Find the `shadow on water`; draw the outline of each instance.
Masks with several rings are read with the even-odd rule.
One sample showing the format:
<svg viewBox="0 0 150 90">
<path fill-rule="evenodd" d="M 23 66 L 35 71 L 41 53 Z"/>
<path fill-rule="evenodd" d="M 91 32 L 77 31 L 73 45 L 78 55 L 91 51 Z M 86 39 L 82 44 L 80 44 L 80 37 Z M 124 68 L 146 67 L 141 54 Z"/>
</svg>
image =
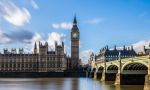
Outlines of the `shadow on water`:
<svg viewBox="0 0 150 90">
<path fill-rule="evenodd" d="M 100 81 L 100 83 L 104 86 L 108 86 L 106 87 L 110 89 L 108 90 L 150 90 L 150 86 L 145 86 L 147 85 L 143 86 L 145 85 L 114 85 L 114 81 Z"/>
<path fill-rule="evenodd" d="M 150 86 L 138 85 L 124 85 L 118 86 L 120 85 L 114 85 L 114 82 L 107 81 L 106 83 L 105 81 L 101 82 L 101 81 L 88 78 L 42 78 L 30 79 L 26 79 L 10 78 L 12 79 L 8 78 L 10 79 L 0 79 L 0 90 L 150 90 Z"/>
</svg>

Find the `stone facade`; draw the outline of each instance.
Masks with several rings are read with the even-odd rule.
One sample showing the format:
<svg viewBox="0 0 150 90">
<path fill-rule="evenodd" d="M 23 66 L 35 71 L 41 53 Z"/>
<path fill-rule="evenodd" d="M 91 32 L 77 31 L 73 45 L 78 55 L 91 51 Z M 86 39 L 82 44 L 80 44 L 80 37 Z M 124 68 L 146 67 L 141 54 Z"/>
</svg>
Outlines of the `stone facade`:
<svg viewBox="0 0 150 90">
<path fill-rule="evenodd" d="M 4 53 L 2 54 L 0 54 L 0 72 L 62 72 L 67 69 L 67 65 L 66 56 L 64 52 L 64 44 L 62 41 L 62 45 L 57 45 L 57 41 L 55 44 L 55 51 L 48 51 L 48 45 L 47 41 L 43 46 L 41 42 L 39 42 L 38 49 L 39 47 L 39 51 L 38 51 L 36 43 L 35 44 L 34 49 L 34 53 L 32 54 L 24 54 L 24 53 L 23 49 L 19 49 L 19 51 L 17 54 L 16 49 L 12 49 L 11 52 L 6 49 L 4 49 Z"/>
<path fill-rule="evenodd" d="M 119 58 L 119 51 L 120 53 L 121 59 L 134 57 L 137 56 L 138 56 L 138 55 L 133 48 L 133 46 L 125 48 L 127 47 L 123 46 L 123 49 L 117 49 L 115 45 L 114 49 L 109 49 L 107 45 L 106 47 L 105 47 L 101 49 L 100 50 L 99 54 L 97 55 L 92 54 L 90 57 L 89 61 L 89 65 L 92 67 L 94 65 L 96 64 L 94 63 L 100 63 L 107 62 L 115 60 L 118 60 Z"/>
</svg>

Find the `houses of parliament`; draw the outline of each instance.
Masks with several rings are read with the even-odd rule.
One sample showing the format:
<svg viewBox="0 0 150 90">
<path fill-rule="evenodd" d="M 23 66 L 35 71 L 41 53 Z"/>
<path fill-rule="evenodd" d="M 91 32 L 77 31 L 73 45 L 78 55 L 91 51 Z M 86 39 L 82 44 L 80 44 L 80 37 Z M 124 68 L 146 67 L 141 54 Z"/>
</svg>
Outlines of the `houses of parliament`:
<svg viewBox="0 0 150 90">
<path fill-rule="evenodd" d="M 17 52 L 16 49 L 11 49 L 11 51 L 7 50 L 9 49 L 5 49 L 4 48 L 3 53 L 0 54 L 0 72 L 63 72 L 68 69 L 74 70 L 75 69 L 79 68 L 80 63 L 79 62 L 79 43 L 80 35 L 79 30 L 77 24 L 76 16 L 75 16 L 73 21 L 73 25 L 71 31 L 71 57 L 67 57 L 67 56 L 64 52 L 64 43 L 63 41 L 61 45 L 56 44 L 58 43 L 56 41 L 55 44 L 55 51 L 49 51 L 48 47 L 49 47 L 48 43 L 46 41 L 45 44 L 40 43 L 42 42 L 36 43 L 35 41 L 34 49 L 34 53 L 32 54 L 25 54 L 23 50 L 24 49 L 19 49 L 17 54 Z"/>
</svg>

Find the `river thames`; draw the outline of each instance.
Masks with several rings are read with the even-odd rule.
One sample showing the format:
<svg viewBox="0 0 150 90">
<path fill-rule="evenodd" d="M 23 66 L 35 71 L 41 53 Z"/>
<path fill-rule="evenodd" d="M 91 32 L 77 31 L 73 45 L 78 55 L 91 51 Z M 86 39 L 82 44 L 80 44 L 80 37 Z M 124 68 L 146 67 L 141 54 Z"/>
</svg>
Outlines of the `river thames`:
<svg viewBox="0 0 150 90">
<path fill-rule="evenodd" d="M 120 85 L 116 86 L 112 83 L 114 82 L 100 82 L 100 81 L 88 78 L 37 78 L 31 79 L 15 78 L 8 78 L 10 79 L 4 78 L 6 79 L 2 78 L 0 80 L 0 90 L 146 90 L 150 90 L 150 86 L 145 86 L 145 89 L 143 85 L 126 85 L 118 86 Z"/>
</svg>

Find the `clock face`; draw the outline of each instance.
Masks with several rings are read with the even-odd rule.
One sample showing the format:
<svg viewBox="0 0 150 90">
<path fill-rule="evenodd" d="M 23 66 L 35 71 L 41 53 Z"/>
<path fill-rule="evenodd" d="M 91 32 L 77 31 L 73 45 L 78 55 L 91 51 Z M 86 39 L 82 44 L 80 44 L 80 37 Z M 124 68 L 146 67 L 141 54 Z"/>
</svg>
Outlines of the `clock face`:
<svg viewBox="0 0 150 90">
<path fill-rule="evenodd" d="M 75 32 L 73 35 L 73 38 L 77 38 L 78 36 L 77 32 L 76 34 Z"/>
</svg>

